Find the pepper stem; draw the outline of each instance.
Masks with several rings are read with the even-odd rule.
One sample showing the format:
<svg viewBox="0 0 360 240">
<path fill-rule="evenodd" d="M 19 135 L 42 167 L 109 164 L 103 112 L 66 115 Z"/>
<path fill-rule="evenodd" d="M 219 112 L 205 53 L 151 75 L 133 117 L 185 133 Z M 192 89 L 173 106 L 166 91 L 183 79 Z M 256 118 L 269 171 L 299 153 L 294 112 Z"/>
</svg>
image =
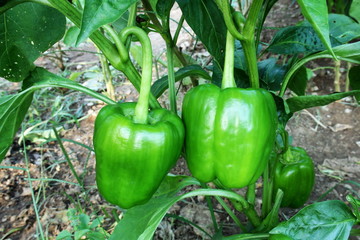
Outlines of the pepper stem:
<svg viewBox="0 0 360 240">
<path fill-rule="evenodd" d="M 234 77 L 234 58 L 235 44 L 235 40 L 233 36 L 230 32 L 231 31 L 227 31 L 226 43 L 225 60 L 224 65 L 224 69 L 221 88 L 223 89 L 227 88 L 236 87 L 236 85 Z"/>
<path fill-rule="evenodd" d="M 123 29 L 120 33 L 121 41 L 125 42 L 127 38 L 130 34 L 134 34 L 139 40 L 141 44 L 142 48 L 142 56 L 143 54 L 142 63 L 142 70 L 141 83 L 139 97 L 138 101 L 135 108 L 134 121 L 136 123 L 144 124 L 147 123 L 148 112 L 149 106 L 149 99 L 151 86 L 152 76 L 152 48 L 150 40 L 146 33 L 141 29 L 137 27 L 131 26 L 132 27 L 127 27 Z"/>
<path fill-rule="evenodd" d="M 295 162 L 295 160 L 290 147 L 289 147 L 282 156 L 282 159 L 284 164 L 288 164 L 294 162 Z"/>
</svg>

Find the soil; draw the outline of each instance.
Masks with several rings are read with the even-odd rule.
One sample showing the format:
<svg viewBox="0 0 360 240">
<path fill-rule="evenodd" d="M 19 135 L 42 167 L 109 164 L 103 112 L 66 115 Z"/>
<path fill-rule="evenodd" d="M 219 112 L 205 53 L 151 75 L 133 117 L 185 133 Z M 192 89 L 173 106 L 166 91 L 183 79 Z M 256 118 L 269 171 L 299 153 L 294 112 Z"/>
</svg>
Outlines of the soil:
<svg viewBox="0 0 360 240">
<path fill-rule="evenodd" d="M 64 155 L 57 141 L 41 143 L 45 135 L 43 130 L 37 138 L 31 137 L 22 139 L 20 130 L 10 150 L 1 164 L 10 168 L 0 168 L 0 240 L 25 240 L 40 239 L 38 228 L 40 224 L 45 238 L 54 239 L 63 230 L 73 231 L 68 209 L 75 209 L 79 213 L 87 214 L 92 222 L 97 216 L 105 216 L 100 226 L 108 232 L 113 230 L 116 217 L 122 217 L 121 210 L 105 201 L 98 193 L 95 183 L 95 162 L 93 152 L 74 142 L 63 140 L 63 144 L 76 171 L 84 183 L 86 192 L 78 186 Z M 347 202 L 346 196 L 350 194 L 359 196 L 360 162 L 360 109 L 355 103 L 354 99 L 350 97 L 325 106 L 313 108 L 296 113 L 288 124 L 287 129 L 292 138 L 292 145 L 305 148 L 316 164 L 316 184 L 308 204 L 321 200 L 337 199 Z M 94 121 L 98 112 L 104 105 L 96 100 L 80 94 L 78 94 L 70 108 L 82 112 L 78 122 L 59 121 L 64 124 L 60 133 L 62 139 L 69 139 L 92 147 L 92 136 Z M 209 232 L 213 232 L 211 218 L 204 197 L 196 197 L 174 205 L 169 213 L 179 215 L 199 225 Z M 167 216 L 160 225 L 155 235 L 155 239 L 207 239 L 198 229 L 188 224 Z M 299 7 L 295 4 L 288 5 L 290 1 L 281 0 L 269 15 L 267 26 L 280 27 L 297 22 L 301 17 Z M 63 62 L 66 71 L 81 72 L 100 65 L 98 58 L 93 54 L 82 52 L 64 51 Z M 321 95 L 333 92 L 334 73 L 330 70 L 314 71 L 314 76 L 308 85 L 307 94 Z M 115 83 L 118 100 L 133 101 L 137 99 L 137 92 L 127 80 L 121 75 L 115 75 Z M 216 219 L 224 223 L 223 232 L 228 235 L 234 234 L 239 231 L 224 212 L 219 204 L 215 204 Z M 65 72 L 59 69 L 63 66 L 45 54 L 36 63 L 54 72 Z M 189 34 L 183 31 L 179 43 L 187 51 L 198 47 Z M 100 92 L 106 88 L 101 81 L 88 80 L 83 74 L 78 80 L 83 84 L 91 87 Z M 0 79 L 1 94 L 16 92 L 21 86 L 17 83 L 10 83 Z M 184 159 L 180 159 L 171 173 L 182 175 L 190 175 Z M 53 97 L 74 95 L 73 91 L 49 89 Z M 283 209 L 280 215 L 283 220 L 295 214 L 297 210 Z M 189 88 L 183 85 L 179 90 L 178 105 L 180 109 L 183 94 Z M 154 46 L 154 52 L 159 55 L 164 49 L 164 45 L 159 41 L 152 41 L 159 43 Z M 81 50 L 97 51 L 90 42 L 80 45 Z M 312 68 L 331 64 L 331 62 L 322 61 L 313 63 Z M 166 95 L 159 100 L 161 104 L 167 108 L 169 104 Z M 40 118 L 44 121 L 53 113 L 42 111 Z M 208 56 L 204 50 L 197 50 L 196 53 L 201 59 Z M 32 109 L 25 121 L 29 122 L 36 109 Z M 269 28 L 264 37 L 269 39 L 273 33 Z M 287 15 L 283 18 L 279 18 L 279 13 Z M 33 201 L 37 202 L 35 210 Z M 160 75 L 165 72 L 160 69 Z"/>
</svg>

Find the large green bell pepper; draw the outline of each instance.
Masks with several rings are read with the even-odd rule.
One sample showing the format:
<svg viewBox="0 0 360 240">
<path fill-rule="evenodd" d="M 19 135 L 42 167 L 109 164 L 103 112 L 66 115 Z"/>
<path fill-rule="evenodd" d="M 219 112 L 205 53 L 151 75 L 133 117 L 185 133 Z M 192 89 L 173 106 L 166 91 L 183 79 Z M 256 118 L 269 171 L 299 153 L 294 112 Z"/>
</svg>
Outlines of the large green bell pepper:
<svg viewBox="0 0 360 240">
<path fill-rule="evenodd" d="M 199 180 L 203 182 L 209 182 L 217 179 L 224 187 L 233 188 L 240 188 L 252 184 L 260 177 L 266 166 L 275 141 L 275 136 L 277 125 L 277 115 L 275 103 L 270 93 L 263 89 L 241 89 L 236 87 L 233 71 L 234 67 L 234 38 L 228 30 L 227 35 L 224 69 L 221 88 L 211 84 L 200 85 L 190 90 L 184 98 L 182 113 L 186 131 L 185 146 L 186 159 L 191 173 Z"/>
<path fill-rule="evenodd" d="M 185 143 L 186 159 L 191 173 L 198 179 L 203 182 L 209 182 L 217 179 L 226 187 L 240 188 L 253 183 L 259 178 L 267 164 L 269 156 L 274 145 L 277 122 L 276 106 L 270 93 L 263 89 L 250 89 L 228 88 L 223 89 L 211 84 L 205 84 L 192 89 L 186 94 L 183 104 L 183 119 L 186 131 Z"/>
<path fill-rule="evenodd" d="M 96 157 L 96 180 L 99 191 L 106 200 L 123 208 L 130 208 L 136 205 L 144 203 L 150 199 L 172 166 L 176 163 L 181 151 L 184 139 L 184 129 L 182 121 L 176 114 L 165 109 L 155 109 L 149 112 L 149 100 L 152 72 L 152 57 L 150 40 L 146 34 L 141 29 L 134 27 L 127 27 L 121 33 L 124 43 L 130 34 L 136 35 L 142 44 L 143 56 L 143 64 L 142 79 L 138 103 L 124 103 L 106 106 L 102 108 L 97 117 L 95 123 L 95 127 L 93 140 Z M 118 41 L 118 45 L 123 43 Z"/>
<path fill-rule="evenodd" d="M 283 154 L 279 155 L 275 167 L 273 191 L 274 195 L 280 187 L 284 193 L 281 205 L 283 207 L 298 208 L 304 205 L 304 204 L 309 198 L 311 193 L 314 186 L 315 174 L 314 169 L 314 165 L 312 160 L 307 153 L 303 148 L 290 146 L 287 151 Z"/>
<path fill-rule="evenodd" d="M 109 105 L 102 108 L 97 117 L 95 124 L 94 141 L 94 145 L 96 156 L 96 180 L 98 188 L 102 196 L 109 202 L 120 206 L 124 208 L 129 208 L 135 205 L 143 203 L 149 200 L 160 184 L 162 180 L 177 161 L 182 147 L 184 136 L 184 128 L 181 120 L 176 114 L 164 109 L 156 109 L 150 112 L 148 116 L 148 124 L 143 124 L 135 123 L 133 119 L 135 108 L 135 103 L 121 103 L 123 104 Z"/>
</svg>

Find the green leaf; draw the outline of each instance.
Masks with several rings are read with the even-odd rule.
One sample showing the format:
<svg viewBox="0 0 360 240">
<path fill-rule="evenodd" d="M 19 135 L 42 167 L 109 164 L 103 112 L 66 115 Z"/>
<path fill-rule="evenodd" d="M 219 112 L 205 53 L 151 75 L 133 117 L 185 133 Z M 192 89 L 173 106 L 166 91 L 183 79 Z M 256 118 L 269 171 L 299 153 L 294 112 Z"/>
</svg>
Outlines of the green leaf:
<svg viewBox="0 0 360 240">
<path fill-rule="evenodd" d="M 289 82 L 288 85 L 289 89 L 296 93 L 296 94 L 300 96 L 305 95 L 305 93 L 307 85 L 308 80 L 312 77 L 313 73 L 311 70 L 303 66 L 301 67 L 300 67 L 292 77 Z"/>
<path fill-rule="evenodd" d="M 350 86 L 353 90 L 360 90 L 360 77 L 359 79 L 360 73 L 360 66 L 354 66 L 349 70 L 349 74 Z"/>
<path fill-rule="evenodd" d="M 318 35 L 322 42 L 326 47 L 329 52 L 333 55 L 332 50 L 329 34 L 328 13 L 327 5 L 326 0 L 316 0 L 318 1 L 310 0 L 297 0 L 297 1 L 301 8 L 302 12 L 304 16 L 310 23 Z"/>
<path fill-rule="evenodd" d="M 236 200 L 240 200 L 239 195 L 233 192 L 223 190 L 213 189 L 198 189 L 184 194 L 179 196 L 167 196 L 155 198 L 150 199 L 146 204 L 133 207 L 126 212 L 123 219 L 119 222 L 109 240 L 126 239 L 131 239 L 146 240 L 151 239 L 156 229 L 165 215 L 172 205 L 181 200 L 189 197 L 200 196 L 219 196 L 228 198 Z"/>
<path fill-rule="evenodd" d="M 292 26 L 285 28 L 278 31 L 272 40 L 271 44 L 267 50 L 274 53 L 283 54 L 289 54 L 289 55 L 301 53 L 311 53 L 325 50 L 323 43 L 322 43 L 312 27 L 306 26 Z M 336 39 L 332 38 L 333 45 L 338 45 L 341 43 L 335 43 Z"/>
<path fill-rule="evenodd" d="M 349 11 L 349 15 L 354 18 L 359 22 L 360 22 L 360 0 L 352 0 L 352 1 Z"/>
<path fill-rule="evenodd" d="M 315 95 L 299 96 L 290 98 L 286 100 L 287 103 L 292 113 L 305 109 L 318 106 L 323 106 L 335 101 L 336 101 L 348 96 L 360 96 L 360 90 L 354 90 L 347 92 L 330 94 L 321 96 Z"/>
<path fill-rule="evenodd" d="M 330 36 L 334 37 L 335 38 L 340 42 L 343 44 L 346 43 L 350 42 L 352 40 L 360 37 L 360 24 L 356 22 L 351 18 L 345 15 L 341 14 L 330 14 L 329 16 Z"/>
<path fill-rule="evenodd" d="M 351 195 L 347 195 L 346 197 L 347 201 L 349 201 L 352 207 L 352 209 L 354 216 L 356 216 L 357 221 L 360 221 L 360 200 L 355 198 L 355 197 Z"/>
<path fill-rule="evenodd" d="M 88 229 L 83 229 L 76 231 L 74 234 L 74 238 L 75 240 L 79 240 L 83 238 L 82 237 L 86 235 L 86 233 L 90 232 L 90 230 Z"/>
<path fill-rule="evenodd" d="M 272 234 L 282 234 L 295 240 L 312 239 L 348 239 L 352 227 L 355 222 L 355 219 L 350 210 L 345 203 L 337 200 L 332 200 L 330 201 L 320 202 L 308 206 L 300 210 L 297 214 L 287 221 L 280 224 L 269 232 Z"/>
<path fill-rule="evenodd" d="M 0 98 L 0 137 L 1 135 L 0 142 L 0 163 L 1 163 L 13 141 L 13 137 L 14 138 L 21 124 L 24 119 L 33 98 L 32 92 L 25 92 L 27 93 L 12 95 L 4 96 Z"/>
<path fill-rule="evenodd" d="M 85 229 L 89 229 L 89 225 L 88 227 L 90 221 L 90 217 L 88 215 L 81 213 L 83 214 L 81 214 L 78 216 L 79 222 L 78 226 L 77 224 L 77 229 L 80 230 Z"/>
<path fill-rule="evenodd" d="M 182 189 L 187 186 L 192 185 L 196 185 L 200 186 L 201 185 L 199 181 L 195 178 L 183 175 L 176 175 L 168 174 L 163 181 L 153 196 L 153 197 L 168 196 L 173 196 Z"/>
<path fill-rule="evenodd" d="M 126 27 L 127 27 L 127 25 L 129 18 L 129 11 L 126 11 L 125 13 L 121 15 L 121 17 L 114 22 L 113 21 L 112 25 L 117 32 L 119 32 Z"/>
<path fill-rule="evenodd" d="M 280 88 L 280 84 L 281 84 L 286 73 L 287 68 L 286 66 L 282 66 L 277 64 L 277 59 L 275 58 L 270 58 L 262 61 L 258 63 L 259 75 L 259 77 L 261 81 L 261 87 L 267 89 L 267 90 L 278 91 Z"/>
<path fill-rule="evenodd" d="M 360 66 L 353 66 L 349 71 L 349 76 L 350 86 L 352 90 L 360 90 L 360 78 L 359 80 L 360 72 Z M 357 96 L 357 101 L 360 101 L 360 95 Z"/>
<path fill-rule="evenodd" d="M 48 49 L 55 43 L 62 38 L 65 32 L 65 26 L 66 24 L 65 17 L 55 9 L 40 4 L 28 3 L 23 3 L 14 7 L 0 15 L 0 76 L 11 81 L 23 81 L 34 67 L 33 63 L 40 55 L 40 54 Z"/>
<path fill-rule="evenodd" d="M 314 30 L 311 26 L 309 22 L 305 21 L 300 24 L 296 26 L 292 26 L 282 29 L 276 33 L 268 49 L 267 50 L 271 52 L 282 54 L 287 54 L 310 53 L 326 50 L 325 46 L 323 44 L 320 39 L 316 34 Z M 348 42 L 356 38 L 360 37 L 360 25 L 353 20 L 347 16 L 339 14 L 330 14 L 329 17 L 330 39 L 332 46 L 335 47 Z"/>
<path fill-rule="evenodd" d="M 360 42 L 356 42 L 354 43 L 346 44 L 333 48 L 333 52 L 339 57 L 343 60 L 345 60 L 354 63 L 360 64 Z M 311 57 L 315 57 L 319 56 L 320 59 L 324 54 L 330 54 L 328 50 L 327 50 L 320 53 L 314 55 Z"/>
<path fill-rule="evenodd" d="M 76 41 L 80 32 L 80 29 L 74 25 L 67 30 L 65 35 L 63 41 L 67 46 L 75 47 L 76 43 Z"/>
<path fill-rule="evenodd" d="M 72 235 L 69 231 L 65 230 L 63 230 L 63 232 L 62 230 L 56 238 L 56 240 L 71 240 Z"/>
<path fill-rule="evenodd" d="M 171 9 L 173 6 L 175 2 L 175 0 L 158 0 L 156 6 L 156 11 L 160 18 L 167 18 L 170 14 Z"/>
<path fill-rule="evenodd" d="M 195 76 L 193 75 L 199 76 L 205 79 L 210 80 L 211 78 L 207 72 L 198 65 L 189 65 L 187 66 L 182 68 L 175 72 L 175 81 L 178 81 L 186 77 L 191 76 Z M 156 98 L 160 97 L 163 92 L 168 88 L 168 76 L 165 76 L 155 81 L 151 88 L 152 93 Z"/>
<path fill-rule="evenodd" d="M 24 86 L 26 89 L 16 94 L 4 96 L 0 98 L 0 162 L 1 162 L 12 143 L 14 137 L 21 124 L 32 101 L 33 92 L 36 90 L 49 87 L 58 87 L 67 88 L 83 92 L 89 95 L 99 99 L 109 104 L 114 104 L 114 102 L 105 96 L 89 89 L 75 82 L 68 79 L 62 78 L 47 71 L 47 70 L 40 68 L 35 68 L 24 82 Z"/>
<path fill-rule="evenodd" d="M 183 13 L 184 18 L 210 53 L 222 67 L 224 61 L 226 40 L 226 28 L 224 20 L 221 12 L 214 1 L 202 0 L 177 0 L 177 4 L 178 3 Z"/>
<path fill-rule="evenodd" d="M 77 45 L 83 41 L 87 38 L 97 29 L 102 26 L 113 22 L 120 18 L 127 10 L 131 5 L 137 2 L 137 0 L 85 0 L 85 5 L 83 14 L 81 27 L 79 36 L 77 40 Z"/>
</svg>

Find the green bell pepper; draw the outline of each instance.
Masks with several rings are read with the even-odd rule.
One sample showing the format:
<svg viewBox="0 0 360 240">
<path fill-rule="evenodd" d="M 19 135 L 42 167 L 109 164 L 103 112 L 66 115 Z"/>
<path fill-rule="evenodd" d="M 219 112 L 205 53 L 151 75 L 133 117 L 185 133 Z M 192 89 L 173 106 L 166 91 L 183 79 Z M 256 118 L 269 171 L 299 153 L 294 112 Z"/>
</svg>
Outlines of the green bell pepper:
<svg viewBox="0 0 360 240">
<path fill-rule="evenodd" d="M 276 193 L 279 188 L 283 190 L 284 194 L 281 205 L 283 207 L 298 208 L 304 205 L 304 204 L 309 198 L 311 193 L 314 186 L 315 174 L 314 169 L 314 165 L 312 160 L 307 153 L 303 148 L 290 146 L 287 151 L 283 154 L 278 155 L 277 160 L 275 167 L 274 178 L 273 193 Z"/>
<path fill-rule="evenodd" d="M 138 103 L 123 103 L 105 106 L 99 113 L 96 119 L 93 140 L 96 157 L 96 180 L 99 191 L 106 200 L 123 208 L 130 208 L 136 205 L 145 203 L 150 199 L 159 186 L 163 179 L 176 162 L 180 154 L 184 139 L 184 129 L 182 121 L 176 114 L 165 109 L 155 109 L 149 112 L 149 99 L 152 70 L 152 62 L 151 45 L 146 34 L 138 28 L 131 27 L 123 30 L 124 39 L 130 34 L 136 34 L 142 44 L 143 50 L 143 72 L 139 98 Z"/>
<path fill-rule="evenodd" d="M 208 182 L 218 179 L 223 186 L 230 188 L 240 188 L 256 182 L 266 167 L 268 159 L 274 145 L 277 122 L 276 106 L 270 93 L 263 89 L 241 89 L 236 87 L 232 72 L 232 63 L 225 62 L 227 73 L 225 70 L 221 88 L 211 84 L 200 85 L 190 90 L 184 97 L 182 115 L 186 131 L 185 144 L 185 157 L 192 175 L 202 182 Z M 227 34 L 228 41 L 233 41 L 231 34 Z M 227 42 L 227 52 L 232 43 Z M 229 49 L 232 55 L 234 53 L 233 49 Z"/>
</svg>

